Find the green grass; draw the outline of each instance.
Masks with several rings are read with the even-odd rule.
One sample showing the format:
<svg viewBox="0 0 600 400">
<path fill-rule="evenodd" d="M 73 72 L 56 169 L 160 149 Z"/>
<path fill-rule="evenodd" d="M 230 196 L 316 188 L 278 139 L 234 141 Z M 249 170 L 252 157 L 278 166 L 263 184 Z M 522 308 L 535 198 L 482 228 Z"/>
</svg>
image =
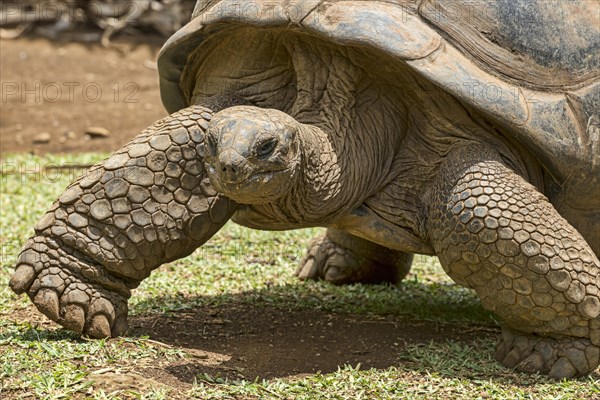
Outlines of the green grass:
<svg viewBox="0 0 600 400">
<path fill-rule="evenodd" d="M 338 371 L 252 381 L 226 379 L 208 374 L 199 374 L 183 389 L 171 381 L 138 377 L 128 384 L 113 389 L 99 388 L 94 384 L 108 375 L 127 376 L 149 366 L 161 368 L 167 375 L 170 366 L 183 361 L 194 362 L 192 350 L 174 345 L 164 345 L 144 337 L 90 340 L 45 323 L 31 323 L 14 316 L 32 311 L 27 296 L 16 297 L 6 286 L 20 246 L 33 232 L 32 227 L 44 211 L 76 175 L 71 171 L 39 172 L 44 165 L 85 164 L 103 159 L 103 155 L 79 155 L 39 157 L 20 155 L 4 159 L 0 195 L 0 241 L 2 248 L 0 271 L 0 399 L 26 398 L 33 399 L 170 399 L 174 398 L 221 399 L 478 399 L 600 399 L 600 376 L 598 372 L 578 380 L 555 382 L 542 377 L 521 374 L 505 369 L 493 359 L 494 338 L 488 334 L 475 335 L 473 340 L 444 340 L 409 344 L 399 352 L 394 366 L 377 369 L 364 369 L 359 365 L 340 365 Z M 355 315 L 367 319 L 381 319 L 391 315 L 399 321 L 432 321 L 437 324 L 450 324 L 460 330 L 488 332 L 496 329 L 495 319 L 482 308 L 473 292 L 453 284 L 444 274 L 435 257 L 417 257 L 413 270 L 403 285 L 354 285 L 338 287 L 321 282 L 299 283 L 292 274 L 308 240 L 321 230 L 315 229 L 287 232 L 259 232 L 228 224 L 216 237 L 189 257 L 161 267 L 136 290 L 130 302 L 131 316 L 173 315 L 199 307 L 224 308 L 228 305 L 249 304 L 258 307 L 275 307 L 290 311 L 311 310 L 339 315 Z"/>
</svg>

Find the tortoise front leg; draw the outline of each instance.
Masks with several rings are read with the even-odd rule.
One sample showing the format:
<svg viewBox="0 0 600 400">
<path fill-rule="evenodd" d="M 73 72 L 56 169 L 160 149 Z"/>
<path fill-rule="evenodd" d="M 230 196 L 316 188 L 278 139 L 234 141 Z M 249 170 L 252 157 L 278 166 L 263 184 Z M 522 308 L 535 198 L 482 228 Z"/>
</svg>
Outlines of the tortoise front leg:
<svg viewBox="0 0 600 400">
<path fill-rule="evenodd" d="M 212 113 L 208 108 L 192 106 L 158 121 L 105 161 L 95 166 L 68 187 L 35 227 L 35 235 L 25 244 L 10 282 L 11 289 L 19 294 L 26 292 L 40 311 L 66 328 L 95 337 L 117 336 L 127 330 L 127 301 L 133 289 L 156 268 L 164 263 L 186 256 L 216 233 L 235 211 L 235 203 L 217 194 L 210 184 L 203 165 L 203 137 Z"/>
<path fill-rule="evenodd" d="M 301 279 L 322 279 L 335 284 L 362 283 L 398 283 L 407 275 L 411 267 L 413 255 L 393 250 L 337 229 L 328 228 L 325 236 L 315 238 L 311 243 L 307 252 L 300 262 L 296 275 Z"/>
<path fill-rule="evenodd" d="M 476 290 L 485 308 L 493 311 L 503 319 L 503 334 L 497 345 L 496 358 L 506 366 L 527 372 L 539 372 L 557 378 L 580 376 L 591 372 L 600 363 L 600 264 L 597 257 L 583 238 L 534 187 L 506 166 L 501 157 L 492 149 L 478 145 L 469 145 L 452 151 L 442 165 L 430 195 L 427 228 L 430 239 L 444 269 L 457 283 Z"/>
</svg>

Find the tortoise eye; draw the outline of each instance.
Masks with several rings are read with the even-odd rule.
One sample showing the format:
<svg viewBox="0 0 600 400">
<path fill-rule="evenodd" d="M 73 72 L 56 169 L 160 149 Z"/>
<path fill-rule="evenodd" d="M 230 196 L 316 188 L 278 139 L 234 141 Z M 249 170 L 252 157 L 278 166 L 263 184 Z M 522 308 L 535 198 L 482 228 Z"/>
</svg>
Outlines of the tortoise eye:
<svg viewBox="0 0 600 400">
<path fill-rule="evenodd" d="M 275 149 L 277 144 L 277 140 L 275 138 L 271 138 L 261 143 L 258 147 L 256 152 L 258 157 L 261 158 L 265 158 L 271 155 Z"/>
</svg>

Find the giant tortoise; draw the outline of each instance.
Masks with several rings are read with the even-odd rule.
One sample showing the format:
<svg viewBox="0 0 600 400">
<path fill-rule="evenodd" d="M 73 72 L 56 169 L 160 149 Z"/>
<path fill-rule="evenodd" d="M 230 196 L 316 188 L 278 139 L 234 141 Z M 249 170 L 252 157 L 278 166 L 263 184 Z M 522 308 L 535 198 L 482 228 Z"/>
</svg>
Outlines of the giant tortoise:
<svg viewBox="0 0 600 400">
<path fill-rule="evenodd" d="M 191 254 L 230 220 L 250 228 L 279 230 L 318 226 L 327 228 L 327 234 L 312 243 L 297 272 L 302 279 L 322 278 L 336 283 L 398 281 L 409 271 L 412 254 L 437 255 L 445 271 L 457 283 L 475 290 L 486 309 L 496 312 L 503 325 L 495 356 L 505 366 L 558 378 L 579 376 L 593 371 L 600 362 L 600 84 L 600 4 L 595 1 L 500 0 L 278 1 L 250 1 L 198 1 L 192 21 L 169 39 L 158 60 L 163 103 L 171 115 L 153 124 L 120 150 L 72 183 L 35 226 L 35 234 L 25 245 L 9 285 L 17 293 L 26 292 L 41 312 L 68 329 L 95 337 L 118 336 L 127 330 L 127 302 L 132 290 L 159 265 Z"/>
</svg>

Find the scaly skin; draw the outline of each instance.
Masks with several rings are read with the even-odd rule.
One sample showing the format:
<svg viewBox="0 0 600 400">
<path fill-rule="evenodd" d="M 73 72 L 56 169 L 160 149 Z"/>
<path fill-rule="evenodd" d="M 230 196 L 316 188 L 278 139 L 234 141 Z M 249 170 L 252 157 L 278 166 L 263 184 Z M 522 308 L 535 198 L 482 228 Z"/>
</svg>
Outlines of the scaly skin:
<svg viewBox="0 0 600 400">
<path fill-rule="evenodd" d="M 582 237 L 553 207 L 537 189 L 507 167 L 496 151 L 481 145 L 469 145 L 453 149 L 445 161 L 432 188 L 427 227 L 431 241 L 444 269 L 457 283 L 476 290 L 486 308 L 493 311 L 503 319 L 504 333 L 497 347 L 496 358 L 505 365 L 526 372 L 539 372 L 558 378 L 580 376 L 590 372 L 599 364 L 600 334 L 600 264 L 597 257 Z"/>
<path fill-rule="evenodd" d="M 217 232 L 233 213 L 237 205 L 220 195 L 211 187 L 203 166 L 204 134 L 213 113 L 209 109 L 199 106 L 191 106 L 157 122 L 108 159 L 94 167 L 68 187 L 35 227 L 36 234 L 26 244 L 18 259 L 16 270 L 10 281 L 11 288 L 17 293 L 27 293 L 39 310 L 51 319 L 71 330 L 95 337 L 118 336 L 127 330 L 127 302 L 132 290 L 154 269 L 166 262 L 186 256 Z"/>
<path fill-rule="evenodd" d="M 387 282 L 397 284 L 409 273 L 413 258 L 413 255 L 389 249 L 377 244 L 339 230 L 328 228 L 326 235 L 315 238 L 311 243 L 307 252 L 301 260 L 296 275 L 303 280 L 310 279 L 314 280 L 323 279 L 334 284 L 366 283 L 374 284 Z"/>
</svg>

